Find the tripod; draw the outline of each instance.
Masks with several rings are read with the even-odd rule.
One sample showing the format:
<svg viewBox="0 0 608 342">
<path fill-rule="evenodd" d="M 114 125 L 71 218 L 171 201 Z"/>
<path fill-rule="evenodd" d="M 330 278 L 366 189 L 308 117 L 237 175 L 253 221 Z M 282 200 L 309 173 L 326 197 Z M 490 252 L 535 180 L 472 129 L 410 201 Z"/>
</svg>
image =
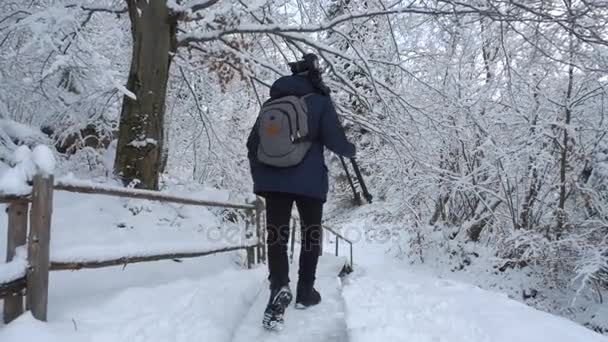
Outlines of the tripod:
<svg viewBox="0 0 608 342">
<path fill-rule="evenodd" d="M 368 203 L 372 203 L 373 196 L 369 192 L 364 181 L 361 173 L 355 158 L 350 158 L 350 161 L 362 191 L 364 197 Z M 344 169 L 351 188 L 353 192 L 356 205 L 361 205 L 362 203 L 360 195 L 356 188 L 346 163 L 343 157 L 340 157 L 340 160 Z"/>
</svg>

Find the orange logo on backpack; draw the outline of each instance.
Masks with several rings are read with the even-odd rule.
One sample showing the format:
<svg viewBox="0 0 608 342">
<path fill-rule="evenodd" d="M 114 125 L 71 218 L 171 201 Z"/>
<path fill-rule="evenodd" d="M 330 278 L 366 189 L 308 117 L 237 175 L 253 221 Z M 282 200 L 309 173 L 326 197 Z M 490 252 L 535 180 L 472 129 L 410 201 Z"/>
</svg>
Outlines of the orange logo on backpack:
<svg viewBox="0 0 608 342">
<path fill-rule="evenodd" d="M 279 131 L 280 129 L 279 125 L 275 124 L 271 124 L 266 128 L 266 132 L 268 136 L 272 136 L 276 135 Z"/>
</svg>

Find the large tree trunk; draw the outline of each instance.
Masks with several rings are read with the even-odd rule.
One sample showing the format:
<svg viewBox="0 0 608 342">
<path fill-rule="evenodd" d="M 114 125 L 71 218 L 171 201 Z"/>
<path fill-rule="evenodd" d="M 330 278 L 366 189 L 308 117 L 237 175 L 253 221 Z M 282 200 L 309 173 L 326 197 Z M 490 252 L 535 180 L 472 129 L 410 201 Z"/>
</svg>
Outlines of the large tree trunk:
<svg viewBox="0 0 608 342">
<path fill-rule="evenodd" d="M 565 115 L 563 123 L 563 137 L 561 147 L 560 172 L 559 201 L 557 211 L 557 224 L 555 237 L 558 241 L 564 232 L 567 219 L 565 207 L 567 196 L 567 188 L 566 183 L 568 164 L 569 136 L 568 131 L 572 116 L 572 102 L 574 82 L 574 60 L 575 42 L 573 33 L 574 29 L 575 20 L 572 16 L 570 20 L 569 47 L 569 55 L 568 80 L 565 103 Z M 572 0 L 566 0 L 565 3 L 571 16 L 572 14 Z"/>
<path fill-rule="evenodd" d="M 127 89 L 135 95 L 136 99 L 126 96 L 124 97 L 120 121 L 115 168 L 118 176 L 122 178 L 125 184 L 132 184 L 139 188 L 158 189 L 158 181 L 162 166 L 162 155 L 164 139 L 164 120 L 166 91 L 172 54 L 176 48 L 176 34 L 177 20 L 169 11 L 165 0 L 128 0 L 128 8 L 132 26 L 133 52 Z"/>
</svg>

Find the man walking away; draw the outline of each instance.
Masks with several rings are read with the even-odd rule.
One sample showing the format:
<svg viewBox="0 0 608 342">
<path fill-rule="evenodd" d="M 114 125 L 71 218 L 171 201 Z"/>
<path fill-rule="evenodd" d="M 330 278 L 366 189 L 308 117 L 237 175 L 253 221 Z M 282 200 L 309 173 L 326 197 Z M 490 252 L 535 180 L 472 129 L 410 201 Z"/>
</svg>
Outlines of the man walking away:
<svg viewBox="0 0 608 342">
<path fill-rule="evenodd" d="M 265 102 L 247 141 L 248 154 L 255 193 L 266 199 L 268 261 L 270 288 L 270 298 L 264 314 L 263 324 L 266 329 L 281 329 L 283 322 L 283 313 L 292 300 L 290 285 L 287 246 L 292 205 L 295 201 L 301 219 L 302 241 L 299 266 L 296 301 L 296 308 L 304 309 L 321 302 L 321 297 L 314 284 L 320 248 L 322 213 L 328 190 L 328 176 L 323 153 L 325 147 L 341 156 L 349 158 L 354 157 L 356 150 L 354 145 L 348 142 L 330 97 L 330 91 L 322 81 L 317 55 L 307 53 L 301 61 L 289 63 L 293 74 L 276 80 L 270 90 L 270 99 Z"/>
</svg>

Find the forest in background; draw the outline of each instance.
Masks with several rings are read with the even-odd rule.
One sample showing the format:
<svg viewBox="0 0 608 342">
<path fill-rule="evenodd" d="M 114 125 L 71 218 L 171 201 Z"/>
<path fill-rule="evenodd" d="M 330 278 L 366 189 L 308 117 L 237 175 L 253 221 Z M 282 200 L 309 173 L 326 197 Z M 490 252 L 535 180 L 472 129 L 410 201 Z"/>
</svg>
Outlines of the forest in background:
<svg viewBox="0 0 608 342">
<path fill-rule="evenodd" d="M 424 263 L 429 250 L 439 249 L 464 261 L 476 258 L 475 246 L 483 246 L 494 253 L 493 266 L 500 271 L 532 269 L 543 276 L 547 288 L 569 288 L 573 302 L 583 297 L 602 304 L 608 285 L 608 125 L 605 108 L 608 61 L 608 2 L 596 0 L 257 0 L 253 1 L 221 0 L 0 0 L 0 158 L 8 166 L 17 144 L 53 144 L 65 170 L 90 175 L 114 174 L 129 186 L 162 189 L 164 177 L 244 192 L 251 191 L 244 141 L 273 80 L 290 72 L 287 64 L 309 51 L 320 55 L 325 78 L 348 133 L 359 148 L 358 161 L 377 202 L 389 203 L 391 210 L 373 213 L 378 223 L 390 222 L 403 239 L 399 242 L 412 262 Z M 335 159 L 330 158 L 330 168 L 335 177 L 334 201 L 345 204 L 351 193 Z"/>
</svg>

